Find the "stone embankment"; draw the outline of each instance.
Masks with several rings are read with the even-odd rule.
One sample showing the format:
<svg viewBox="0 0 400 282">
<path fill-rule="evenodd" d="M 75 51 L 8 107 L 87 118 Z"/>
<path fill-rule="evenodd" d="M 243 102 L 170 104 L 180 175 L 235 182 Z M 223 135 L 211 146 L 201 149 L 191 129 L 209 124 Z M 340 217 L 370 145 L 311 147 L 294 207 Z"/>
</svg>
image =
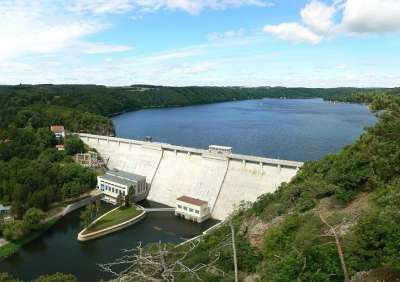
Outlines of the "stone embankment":
<svg viewBox="0 0 400 282">
<path fill-rule="evenodd" d="M 86 233 L 89 228 L 93 226 L 97 222 L 110 213 L 111 213 L 118 209 L 119 207 L 116 208 L 106 213 L 94 221 L 86 228 L 81 231 L 78 235 L 77 239 L 80 241 L 87 241 L 99 238 L 126 228 L 138 222 L 144 218 L 146 214 L 146 212 L 144 208 L 140 206 L 137 207 L 143 211 L 140 214 L 133 218 L 126 221 L 106 228 L 96 231 L 88 233 Z"/>
</svg>

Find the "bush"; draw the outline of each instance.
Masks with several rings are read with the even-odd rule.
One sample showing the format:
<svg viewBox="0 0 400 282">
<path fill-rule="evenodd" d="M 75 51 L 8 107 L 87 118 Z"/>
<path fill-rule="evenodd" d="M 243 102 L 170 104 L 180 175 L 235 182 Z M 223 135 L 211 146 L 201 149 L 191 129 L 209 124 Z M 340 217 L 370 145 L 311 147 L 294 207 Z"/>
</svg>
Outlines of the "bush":
<svg viewBox="0 0 400 282">
<path fill-rule="evenodd" d="M 34 282 L 76 282 L 77 280 L 77 279 L 74 275 L 70 274 L 56 273 L 56 274 L 41 276 L 34 280 Z"/>
<path fill-rule="evenodd" d="M 81 139 L 77 136 L 73 135 L 71 136 L 67 136 L 64 143 L 65 148 L 65 152 L 69 155 L 74 155 L 78 153 L 82 153 L 85 152 L 85 148 L 84 144 Z"/>
<path fill-rule="evenodd" d="M 4 225 L 3 233 L 4 237 L 8 240 L 13 241 L 20 239 L 29 232 L 29 230 L 26 225 L 26 223 L 22 220 L 16 220 L 13 222 L 11 222 Z"/>
<path fill-rule="evenodd" d="M 23 220 L 28 228 L 31 230 L 33 230 L 40 229 L 42 225 L 42 221 L 46 218 L 46 214 L 41 210 L 36 208 L 30 208 L 25 214 L 23 218 Z"/>
</svg>

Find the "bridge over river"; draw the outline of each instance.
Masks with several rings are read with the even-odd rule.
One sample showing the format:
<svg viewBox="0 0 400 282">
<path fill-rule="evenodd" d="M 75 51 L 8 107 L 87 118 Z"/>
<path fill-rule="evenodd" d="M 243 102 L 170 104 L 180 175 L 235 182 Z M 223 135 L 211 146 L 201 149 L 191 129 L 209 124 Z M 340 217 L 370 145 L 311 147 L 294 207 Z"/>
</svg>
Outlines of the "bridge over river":
<svg viewBox="0 0 400 282">
<path fill-rule="evenodd" d="M 249 202 L 255 201 L 261 194 L 274 192 L 282 183 L 290 181 L 304 163 L 300 162 L 267 158 L 229 153 L 225 154 L 220 154 L 201 149 L 173 145 L 164 143 L 148 142 L 104 136 L 85 134 L 78 134 L 84 143 L 97 150 L 104 159 L 108 159 L 108 168 L 121 170 L 146 176 L 146 181 L 150 188 L 147 199 L 174 207 L 177 198 L 183 195 L 204 200 L 208 202 L 212 217 L 221 220 L 227 217 L 242 201 Z"/>
</svg>

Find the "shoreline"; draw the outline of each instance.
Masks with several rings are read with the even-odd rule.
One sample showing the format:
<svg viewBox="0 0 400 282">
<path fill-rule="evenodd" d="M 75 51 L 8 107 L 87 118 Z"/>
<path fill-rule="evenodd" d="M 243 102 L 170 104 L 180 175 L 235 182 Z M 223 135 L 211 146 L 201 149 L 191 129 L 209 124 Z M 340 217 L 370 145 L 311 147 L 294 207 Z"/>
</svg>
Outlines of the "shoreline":
<svg viewBox="0 0 400 282">
<path fill-rule="evenodd" d="M 47 232 L 50 228 L 54 226 L 63 216 L 57 216 L 47 221 L 44 225 L 40 230 L 37 230 L 29 234 L 25 237 L 17 240 L 15 241 L 9 241 L 4 245 L 0 247 L 0 262 L 15 254 L 25 245 L 37 239 Z"/>
</svg>

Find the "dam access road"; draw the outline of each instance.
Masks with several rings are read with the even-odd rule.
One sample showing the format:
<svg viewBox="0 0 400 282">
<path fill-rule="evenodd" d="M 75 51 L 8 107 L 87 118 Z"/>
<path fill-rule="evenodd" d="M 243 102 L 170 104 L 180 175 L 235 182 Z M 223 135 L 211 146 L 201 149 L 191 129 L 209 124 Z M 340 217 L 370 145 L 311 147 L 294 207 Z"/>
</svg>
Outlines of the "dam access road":
<svg viewBox="0 0 400 282">
<path fill-rule="evenodd" d="M 289 182 L 303 164 L 302 162 L 273 159 L 231 153 L 227 154 L 217 154 L 208 150 L 172 145 L 164 143 L 142 141 L 81 133 L 79 135 L 82 141 L 90 147 L 96 149 L 107 162 L 108 168 L 121 170 L 146 176 L 146 181 L 150 188 L 147 199 L 174 207 L 177 198 L 183 195 L 208 201 L 211 215 L 214 219 L 223 220 L 242 202 L 254 202 L 261 194 L 274 192 L 283 182 Z"/>
</svg>

